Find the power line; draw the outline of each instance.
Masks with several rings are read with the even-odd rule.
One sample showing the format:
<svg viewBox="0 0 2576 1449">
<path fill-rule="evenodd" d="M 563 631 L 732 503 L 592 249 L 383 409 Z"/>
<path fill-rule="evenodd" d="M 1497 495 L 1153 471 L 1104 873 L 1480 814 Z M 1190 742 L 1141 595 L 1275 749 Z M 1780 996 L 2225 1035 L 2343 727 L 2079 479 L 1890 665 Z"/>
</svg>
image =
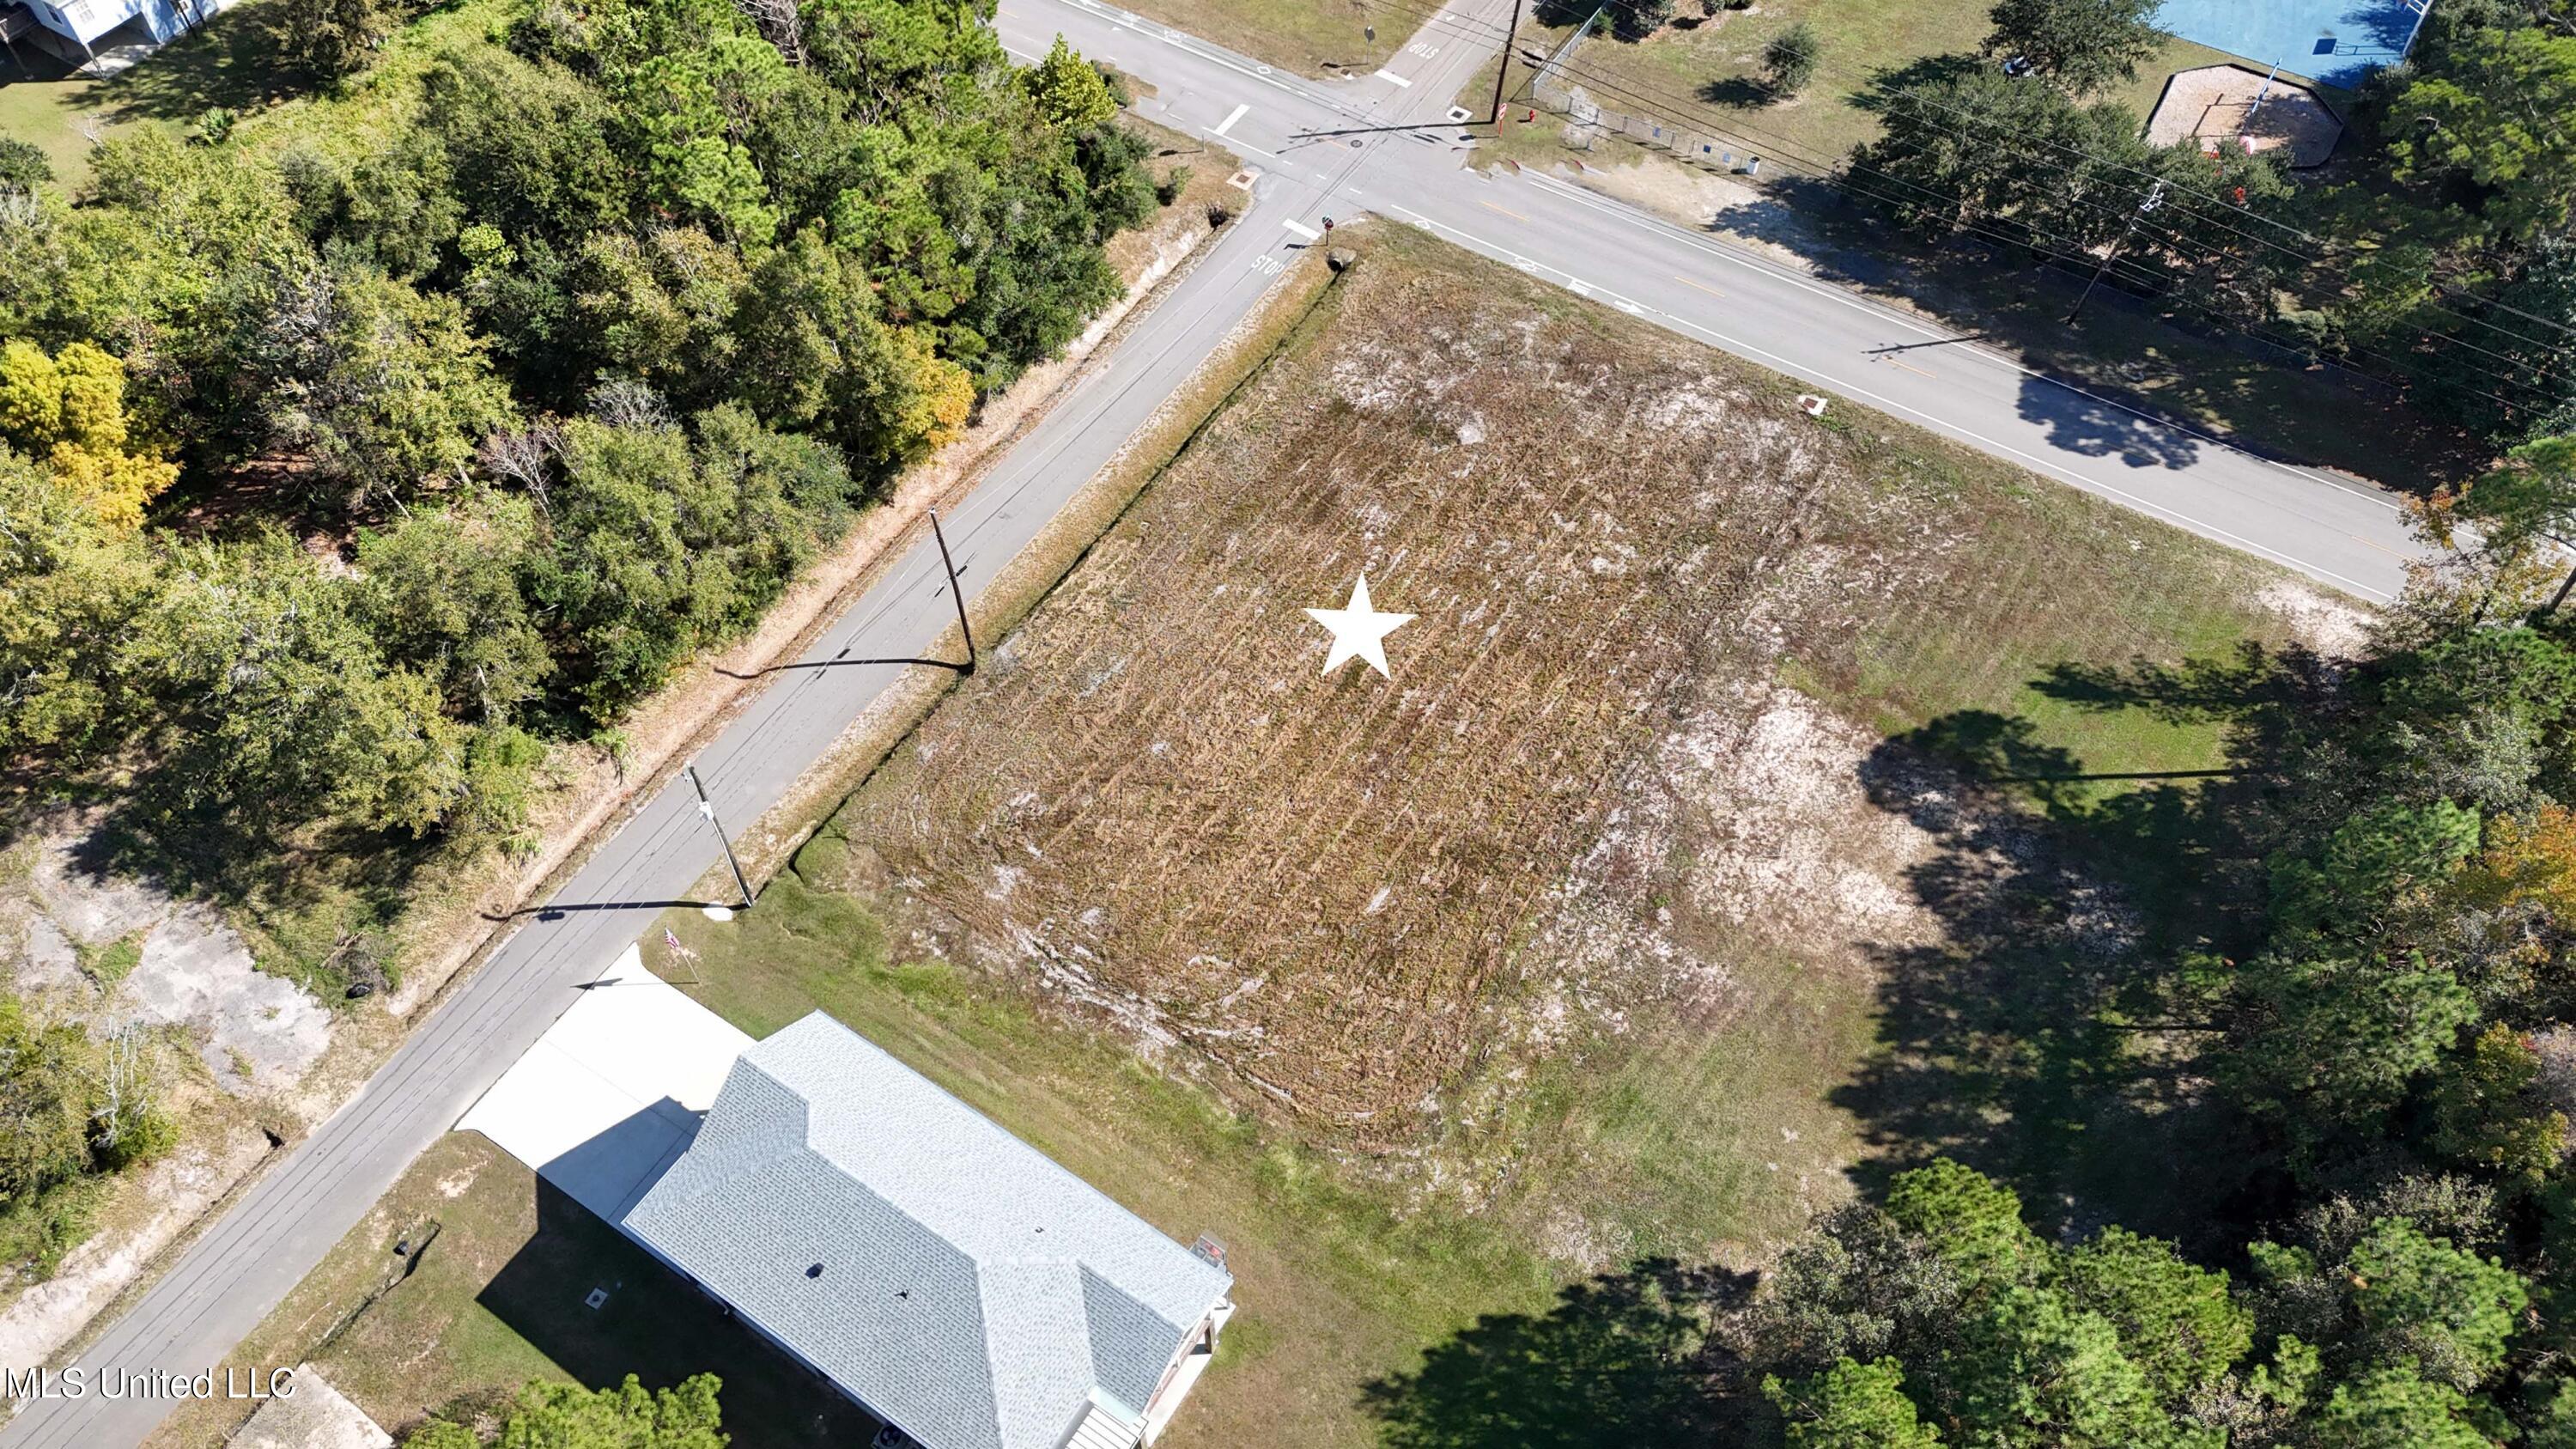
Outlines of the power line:
<svg viewBox="0 0 2576 1449">
<path fill-rule="evenodd" d="M 2180 212 L 2258 245 L 2272 248 L 2311 267 L 2338 272 L 2344 287 L 2353 283 L 2349 273 L 2331 265 L 2323 253 L 2342 243 L 2321 238 L 2293 223 L 2246 208 L 2236 208 L 2236 215 L 2291 233 L 2317 248 L 2317 254 L 2307 254 L 2255 235 L 2179 200 L 2172 202 Z M 2424 305 L 2458 320 L 2487 328 L 2525 344 L 2547 349 L 2565 361 L 2568 355 L 2542 342 L 2484 317 L 2473 316 L 2428 300 Z M 2152 183 L 2168 179 L 2136 166 L 2041 138 L 2044 146 L 2142 177 Z M 1890 93 L 1908 97 L 1956 115 L 1975 117 L 1973 113 L 1925 94 L 1921 84 Z M 1878 85 L 1875 77 L 1864 77 L 1838 66 L 1822 66 L 1819 71 L 1857 87 Z M 1603 0 L 1602 9 L 1623 11 L 1643 19 L 1634 0 Z M 2438 291 L 2467 297 L 2476 302 L 2492 302 L 2428 278 L 2428 286 Z M 2576 336 L 2576 327 L 2512 309 L 2524 316 Z M 1951 135 L 1963 134 L 1953 128 Z M 2489 356 L 2504 356 L 2490 351 Z"/>
<path fill-rule="evenodd" d="M 2050 244 L 2069 241 L 2019 218 L 2006 219 L 1968 202 L 1964 195 L 1943 193 L 1872 167 L 1820 165 L 1785 138 L 1778 138 L 1789 155 L 1773 152 L 1787 167 L 1821 180 L 1831 180 L 1865 197 L 1892 206 L 1921 206 L 1856 182 L 1855 174 L 1865 173 L 1950 205 L 1952 227 L 2013 245 L 2030 247 L 2053 259 L 2095 258 L 2093 249 L 2080 243 L 2065 252 Z M 2135 262 L 2115 262 L 2112 273 L 2158 297 L 2189 307 L 2220 325 L 2313 361 L 2328 361 L 2303 339 L 2286 337 L 2182 290 L 2172 275 L 2151 271 Z M 1607 93 L 1652 106 L 1654 99 L 1626 90 L 1622 84 L 1564 61 L 1554 68 L 1581 77 Z M 2413 377 L 2414 370 L 2401 361 L 2364 347 L 2350 346 L 2347 354 L 2381 362 L 2403 377 Z M 2466 389 L 2511 411 L 2531 410 L 2533 404 L 2472 386 Z M 2478 375 L 2507 387 L 2526 387 L 2521 380 L 2472 364 Z M 2009 234 L 1978 224 L 1967 216 L 1988 216 L 2011 224 L 2017 232 Z M 1744 141 L 1739 134 L 1714 126 L 1697 127 L 1716 138 Z"/>
<path fill-rule="evenodd" d="M 1567 60 L 1560 60 L 1553 65 L 1557 71 L 1575 76 L 1602 90 L 1651 106 L 1662 105 L 1688 106 L 1699 110 L 1697 103 L 1683 102 L 1666 93 L 1643 92 L 1630 88 L 1630 83 L 1608 77 Z M 1847 159 L 1829 164 L 1849 184 L 1849 177 L 1857 172 L 1868 172 L 1888 181 L 1936 198 L 1960 210 L 1983 210 L 1969 202 L 1965 196 L 1938 192 L 1911 180 Z M 2496 352 L 2464 338 L 2451 336 L 2438 339 L 2446 344 L 2464 347 L 2517 368 L 2529 370 L 2536 378 L 2563 381 L 2554 369 L 2534 361 Z M 2230 314 L 2222 314 L 2230 325 L 2311 358 L 2317 355 L 2312 346 L 2285 340 Z M 1749 124 L 1742 124 L 1741 129 L 1769 136 L 1792 154 L 1790 167 L 1816 174 L 1817 163 L 1810 156 L 1802 166 L 1795 157 L 1802 148 L 1787 138 Z M 2095 213 L 2125 220 L 2127 207 L 2114 207 L 2089 192 L 2079 196 L 2081 203 Z M 2534 386 L 2521 377 L 2476 364 L 2470 364 L 2480 375 L 2505 386 L 2519 388 Z M 2171 228 L 2149 229 L 2165 240 L 2168 250 L 2188 261 L 2188 248 L 2179 234 Z M 2412 369 L 2392 358 L 2348 343 L 2345 350 L 2355 355 L 2370 356 L 2410 374 Z M 2203 255 L 2223 257 L 2246 266 L 2256 265 L 2251 260 L 2224 249 L 2203 246 Z M 1700 129 L 1723 138 L 1733 135 L 1732 131 L 1712 125 L 1701 125 Z M 2046 235 L 2024 218 L 2012 218 L 2015 224 L 2036 235 Z M 2427 341 L 2436 340 L 2436 334 L 2419 327 L 2416 331 Z M 2572 362 L 2566 355 L 2552 352 L 2553 359 L 2563 365 Z M 2529 407 L 2527 403 L 2505 403 L 2509 407 Z M 2059 166 L 2057 170 L 2072 175 L 2070 168 Z M 1949 128 L 1948 135 L 1961 136 L 1959 131 Z M 1866 188 L 1853 187 L 1868 195 Z M 1989 211 L 1986 215 L 2001 216 Z M 1888 200 L 1881 194 L 1877 199 Z M 2485 393 L 2491 399 L 2495 394 Z"/>
<path fill-rule="evenodd" d="M 2015 245 L 2031 247 L 2050 260 L 2093 259 L 2098 249 L 2080 240 L 2049 233 L 2024 218 L 2004 216 L 1971 203 L 1964 194 L 1943 193 L 1892 173 L 1839 158 L 1818 161 L 1816 152 L 1762 126 L 1740 121 L 1728 128 L 1702 124 L 1695 129 L 1745 144 L 1750 155 L 1758 145 L 1789 168 L 1887 205 L 1922 210 L 1924 202 L 1904 201 L 1856 183 L 1855 174 L 1864 172 L 1947 205 L 1950 227 Z M 2311 342 L 2279 333 L 2188 292 L 2172 273 L 2116 260 L 2101 269 L 2152 296 L 2188 306 L 2229 328 L 2313 361 L 2326 361 Z M 1477 18 L 1423 10 L 1392 0 L 1353 0 L 1355 4 L 1413 16 L 1452 35 L 1488 40 L 1502 33 L 1504 69 L 1516 53 L 1517 33 Z M 1602 75 L 1565 58 L 1552 58 L 1552 67 L 1635 103 L 1705 112 L 1703 105 Z M 2206 240 L 2186 241 L 2178 226 L 2146 228 L 2180 264 L 2193 268 L 2221 258 L 2251 270 L 2262 267 L 2256 260 Z M 2549 365 L 2492 350 L 2458 335 L 2415 328 L 2421 342 L 2466 348 L 2544 381 L 2562 381 Z M 2176 203 L 2177 213 L 2286 255 L 2306 269 L 2323 269 L 2325 262 L 2248 233 L 2187 204 Z M 2107 169 L 2147 177 L 2161 188 L 2168 180 L 2138 167 L 2048 140 L 2048 147 Z M 2085 190 L 2077 198 L 2090 213 L 2130 223 L 2132 197 L 2107 198 Z M 2548 351 L 2562 365 L 2572 359 L 2512 329 L 2432 303 L 2432 310 Z M 2348 342 L 2341 353 L 2382 363 L 2402 378 L 2418 378 L 2416 365 Z M 2330 300 L 2340 295 L 2298 276 L 2281 277 L 2276 266 L 2263 281 Z M 2533 387 L 2524 377 L 2472 362 L 2466 365 L 2482 378 L 2510 389 Z M 2468 390 L 2512 411 L 2534 406 L 2473 386 Z M 2240 207 L 2239 214 L 2306 237 L 2308 232 Z M 1909 89 L 1896 92 L 1958 115 L 1960 110 Z M 2013 226 L 2010 236 L 1976 223 L 1979 214 Z M 1634 0 L 1606 0 L 1600 9 L 1636 13 Z M 1974 134 L 1935 122 L 1947 135 L 1974 143 Z M 2063 163 L 2051 163 L 2063 175 L 2081 174 Z M 1745 139 L 1744 131 L 1767 137 L 1767 144 Z M 1850 72 L 1828 67 L 1828 72 L 1853 81 Z"/>
</svg>

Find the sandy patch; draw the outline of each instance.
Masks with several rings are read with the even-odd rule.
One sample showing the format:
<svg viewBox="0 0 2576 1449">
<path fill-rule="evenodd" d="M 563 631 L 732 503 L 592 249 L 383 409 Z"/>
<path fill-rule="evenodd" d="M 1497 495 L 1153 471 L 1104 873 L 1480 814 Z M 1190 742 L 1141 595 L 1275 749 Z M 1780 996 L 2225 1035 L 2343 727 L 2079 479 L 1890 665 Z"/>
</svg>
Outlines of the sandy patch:
<svg viewBox="0 0 2576 1449">
<path fill-rule="evenodd" d="M 2297 580 L 2284 578 L 2267 584 L 2257 593 L 2256 604 L 2280 617 L 2300 643 L 2322 655 L 2343 658 L 2357 657 L 2365 649 L 2374 620 L 2370 612 Z"/>
<path fill-rule="evenodd" d="M 34 908 L 25 932 L 15 977 L 19 989 L 102 1034 L 130 1024 L 180 1027 L 196 1042 L 201 1060 L 220 1087 L 234 1095 L 292 1086 L 329 1045 L 334 1019 L 318 1000 L 291 982 L 258 971 L 246 942 L 208 905 L 174 900 L 158 883 L 96 870 L 83 861 L 87 822 L 66 822 L 41 838 L 28 884 Z M 80 972 L 75 947 L 96 951 L 139 937 L 140 958 L 120 981 L 98 984 Z"/>
</svg>

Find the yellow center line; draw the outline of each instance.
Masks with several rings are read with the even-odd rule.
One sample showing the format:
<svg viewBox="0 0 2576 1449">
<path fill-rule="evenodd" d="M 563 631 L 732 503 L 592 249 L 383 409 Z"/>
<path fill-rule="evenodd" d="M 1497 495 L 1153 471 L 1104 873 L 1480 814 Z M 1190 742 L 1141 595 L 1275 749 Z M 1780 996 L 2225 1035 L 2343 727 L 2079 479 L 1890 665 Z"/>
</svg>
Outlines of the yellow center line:
<svg viewBox="0 0 2576 1449">
<path fill-rule="evenodd" d="M 1881 354 L 1879 359 L 1889 364 L 1909 371 L 1928 378 L 1932 378 L 1936 375 L 1890 355 Z"/>
<path fill-rule="evenodd" d="M 2408 557 L 2402 552 L 2358 535 L 2348 535 L 2364 545 L 2401 558 Z"/>
<path fill-rule="evenodd" d="M 1490 201 L 1480 201 L 1480 204 L 1491 210 L 1520 221 L 1526 222 L 1528 218 L 1518 213 L 1509 210 Z"/>
<path fill-rule="evenodd" d="M 1711 295 L 1723 298 L 1727 295 L 1720 290 L 1697 281 L 1687 276 L 1676 275 L 1675 280 Z"/>
</svg>

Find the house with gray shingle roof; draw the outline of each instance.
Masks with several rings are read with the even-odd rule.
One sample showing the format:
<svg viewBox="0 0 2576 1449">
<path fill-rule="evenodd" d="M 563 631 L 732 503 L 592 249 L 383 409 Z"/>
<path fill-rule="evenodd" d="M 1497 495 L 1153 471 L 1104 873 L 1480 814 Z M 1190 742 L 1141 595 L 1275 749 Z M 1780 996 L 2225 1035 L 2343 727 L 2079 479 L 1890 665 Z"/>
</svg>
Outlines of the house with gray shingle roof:
<svg viewBox="0 0 2576 1449">
<path fill-rule="evenodd" d="M 741 1052 L 688 1147 L 622 1217 L 626 1233 L 873 1413 L 929 1449 L 1126 1449 L 1154 1438 L 1205 1366 L 1231 1310 L 1231 1275 L 1211 1257 L 1184 1247 L 848 1028 L 817 1011 Z"/>
</svg>

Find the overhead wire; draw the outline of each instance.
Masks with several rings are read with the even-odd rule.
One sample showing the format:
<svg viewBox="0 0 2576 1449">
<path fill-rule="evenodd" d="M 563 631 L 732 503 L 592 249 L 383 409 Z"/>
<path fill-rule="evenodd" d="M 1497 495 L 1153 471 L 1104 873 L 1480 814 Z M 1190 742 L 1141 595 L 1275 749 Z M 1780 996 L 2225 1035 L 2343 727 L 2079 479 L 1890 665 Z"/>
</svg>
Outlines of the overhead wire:
<svg viewBox="0 0 2576 1449">
<path fill-rule="evenodd" d="M 2229 214 L 2273 227 L 2306 240 L 2317 251 L 2307 254 L 2252 233 L 2193 205 L 2187 192 L 2171 202 L 2180 213 L 2297 260 L 2305 266 L 2334 271 L 2348 287 L 2354 279 L 2324 254 L 2337 245 L 2283 219 L 2241 207 L 2231 208 Z M 2446 316 L 2490 330 L 2527 345 L 2544 348 L 2561 362 L 2576 362 L 2576 356 L 2492 320 L 2428 301 L 2425 305 Z M 2048 138 L 2036 138 L 2053 150 L 2155 182 L 2168 180 L 2140 167 L 2076 148 Z M 1982 119 L 1954 104 L 1943 102 L 1917 85 L 1894 92 L 1980 124 Z M 1879 84 L 1876 78 L 1859 75 L 1845 68 L 1827 65 L 1819 68 L 1822 73 L 1858 86 Z M 2438 282 L 2430 283 L 2435 289 L 2482 305 L 2501 305 Z M 1605 0 L 1599 9 L 1641 15 L 1634 0 Z M 2576 338 L 2576 327 L 2515 309 L 2510 309 L 2530 320 L 2547 324 Z M 2537 366 L 2521 359 L 2509 359 L 2525 366 Z M 1954 127 L 1948 128 L 1953 135 L 1967 134 Z M 2221 250 L 2242 263 L 2249 260 Z M 2502 358 L 2506 355 L 2487 350 L 2487 355 Z M 2465 339 L 2445 338 L 2471 346 Z M 2424 328 L 2427 338 L 2436 335 Z"/>
</svg>

